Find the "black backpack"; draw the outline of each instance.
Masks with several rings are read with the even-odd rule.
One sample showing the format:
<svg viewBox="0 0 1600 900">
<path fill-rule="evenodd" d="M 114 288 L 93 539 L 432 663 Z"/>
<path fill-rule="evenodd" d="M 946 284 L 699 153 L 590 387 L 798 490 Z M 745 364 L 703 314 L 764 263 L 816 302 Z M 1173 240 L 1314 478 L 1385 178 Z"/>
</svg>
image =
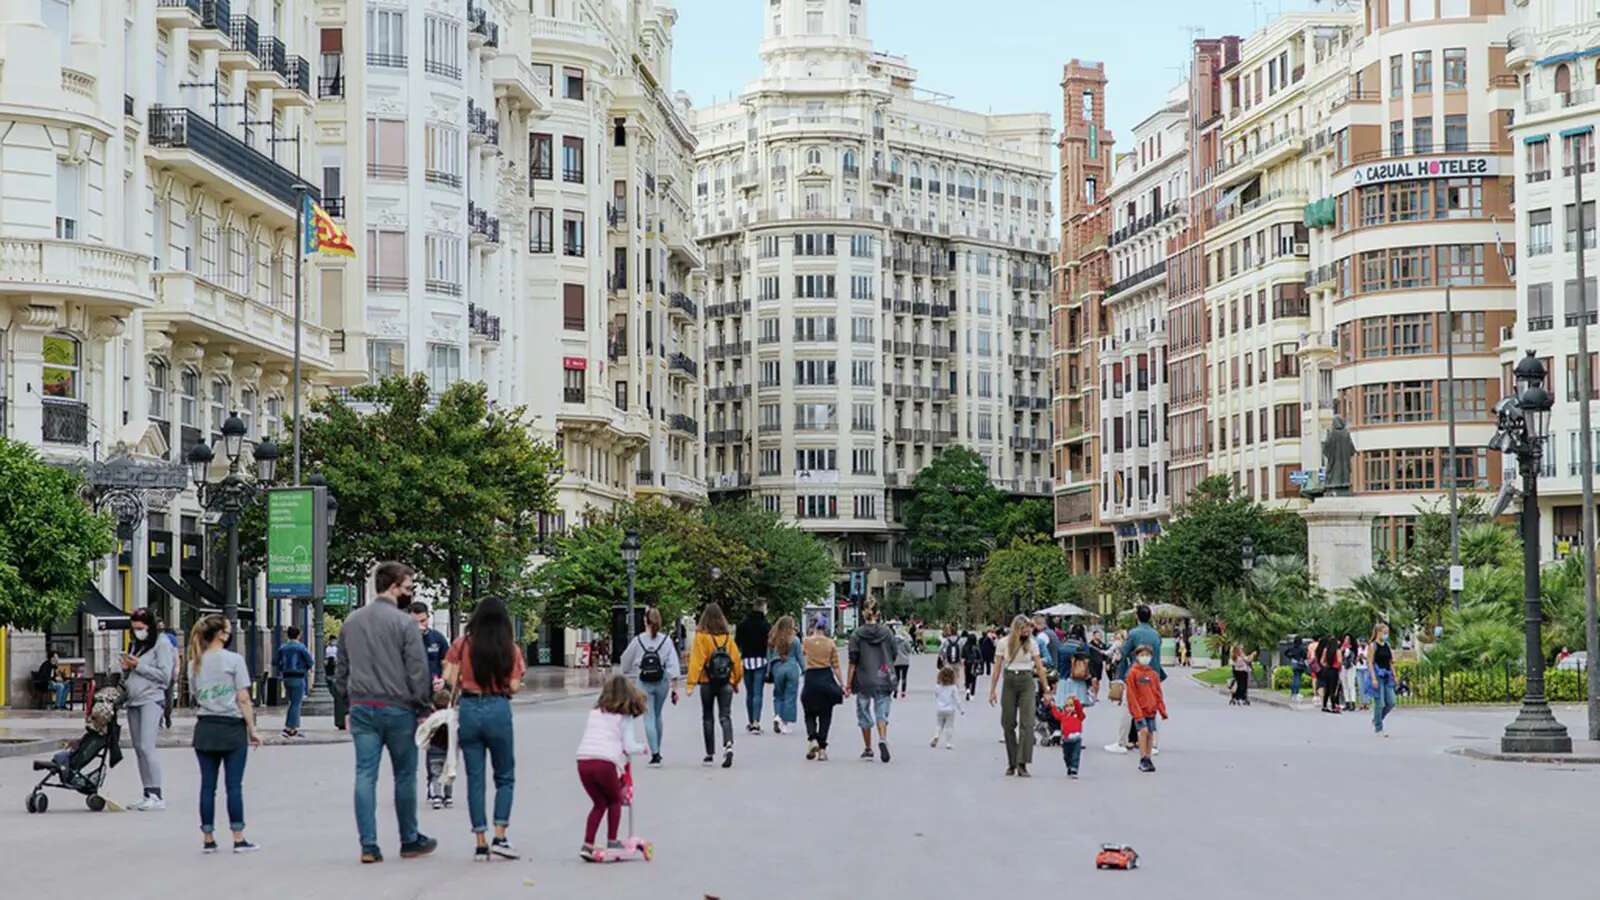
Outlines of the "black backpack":
<svg viewBox="0 0 1600 900">
<path fill-rule="evenodd" d="M 945 664 L 953 666 L 959 662 L 959 649 L 955 640 L 951 639 L 946 641 L 942 656 Z"/>
<path fill-rule="evenodd" d="M 727 649 L 727 639 L 722 644 L 714 644 L 715 649 L 707 660 L 704 669 L 704 675 L 707 681 L 715 685 L 725 684 L 731 681 L 734 669 L 734 664 L 732 658 Z"/>
<path fill-rule="evenodd" d="M 662 636 L 654 648 L 645 645 L 642 634 L 638 639 L 643 650 L 639 665 L 639 681 L 647 683 L 656 683 L 662 680 L 665 673 L 663 661 L 659 651 L 666 639 Z"/>
<path fill-rule="evenodd" d="M 975 665 L 981 662 L 982 656 L 981 650 L 978 645 L 978 641 L 975 639 L 968 641 L 963 654 L 964 662 L 971 665 Z"/>
</svg>

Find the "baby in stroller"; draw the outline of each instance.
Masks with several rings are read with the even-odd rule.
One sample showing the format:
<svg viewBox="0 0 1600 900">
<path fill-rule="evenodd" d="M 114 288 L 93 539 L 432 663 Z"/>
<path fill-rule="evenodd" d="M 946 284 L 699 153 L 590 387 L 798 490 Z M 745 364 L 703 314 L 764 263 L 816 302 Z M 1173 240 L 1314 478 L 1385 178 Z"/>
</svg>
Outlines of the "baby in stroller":
<svg viewBox="0 0 1600 900">
<path fill-rule="evenodd" d="M 94 692 L 84 734 L 65 748 L 54 753 L 49 761 L 35 761 L 32 768 L 46 773 L 27 798 L 26 807 L 29 813 L 43 813 L 49 808 L 46 788 L 76 791 L 86 797 L 86 806 L 92 811 L 102 811 L 107 803 L 99 793 L 109 770 L 121 762 L 119 711 L 126 699 L 124 691 L 118 686 L 105 686 Z"/>
<path fill-rule="evenodd" d="M 1035 721 L 1036 743 L 1041 746 L 1059 746 L 1061 742 L 1060 725 L 1049 703 L 1055 695 L 1058 683 L 1058 674 L 1051 670 L 1048 674 L 1049 692 L 1040 693 L 1036 700 Z"/>
</svg>

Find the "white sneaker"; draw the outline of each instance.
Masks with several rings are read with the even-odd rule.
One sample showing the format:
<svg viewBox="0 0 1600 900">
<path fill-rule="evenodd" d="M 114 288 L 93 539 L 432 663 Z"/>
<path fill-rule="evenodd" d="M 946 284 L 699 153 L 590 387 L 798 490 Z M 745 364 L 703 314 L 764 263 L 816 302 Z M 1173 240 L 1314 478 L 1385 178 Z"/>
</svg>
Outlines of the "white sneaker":
<svg viewBox="0 0 1600 900">
<path fill-rule="evenodd" d="M 129 808 L 135 811 L 163 811 L 167 808 L 164 799 L 153 795 L 146 795 L 141 801 Z"/>
<path fill-rule="evenodd" d="M 1151 755 L 1154 756 L 1158 756 L 1160 753 L 1159 747 L 1155 748 L 1152 748 Z"/>
<path fill-rule="evenodd" d="M 1126 754 L 1128 751 L 1126 747 L 1120 743 L 1113 742 L 1115 743 L 1105 745 L 1104 750 L 1107 752 L 1117 754 Z"/>
</svg>

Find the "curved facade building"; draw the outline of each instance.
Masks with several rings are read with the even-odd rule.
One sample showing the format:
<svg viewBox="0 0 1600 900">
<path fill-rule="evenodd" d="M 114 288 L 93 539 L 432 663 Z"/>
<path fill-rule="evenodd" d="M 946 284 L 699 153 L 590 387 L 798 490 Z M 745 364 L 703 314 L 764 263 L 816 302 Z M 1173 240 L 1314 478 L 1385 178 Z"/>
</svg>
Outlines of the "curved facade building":
<svg viewBox="0 0 1600 900">
<path fill-rule="evenodd" d="M 983 457 L 996 484 L 1013 493 L 1046 496 L 1050 492 L 1049 343 L 1050 238 L 1050 124 L 1046 114 L 986 115 L 959 110 L 946 97 L 916 88 L 917 73 L 905 59 L 874 51 L 867 36 L 868 3 L 856 0 L 771 1 L 760 50 L 765 73 L 736 100 L 697 109 L 696 224 L 708 265 L 708 486 L 715 492 L 742 492 L 834 542 L 845 565 L 861 552 L 879 592 L 912 562 L 899 532 L 900 506 L 915 475 L 946 446 L 967 445 Z"/>
</svg>

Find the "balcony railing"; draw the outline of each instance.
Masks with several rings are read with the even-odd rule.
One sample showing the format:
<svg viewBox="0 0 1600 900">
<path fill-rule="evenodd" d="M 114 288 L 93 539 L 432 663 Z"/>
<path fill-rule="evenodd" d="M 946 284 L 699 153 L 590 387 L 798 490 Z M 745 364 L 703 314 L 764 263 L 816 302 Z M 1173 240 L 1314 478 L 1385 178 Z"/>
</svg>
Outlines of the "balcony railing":
<svg viewBox="0 0 1600 900">
<path fill-rule="evenodd" d="M 581 387 L 575 387 L 565 386 L 563 389 L 563 401 L 569 403 L 576 403 L 580 404 L 585 402 L 585 390 Z"/>
<path fill-rule="evenodd" d="M 188 149 L 220 166 L 233 175 L 264 191 L 291 209 L 297 206 L 296 186 L 301 186 L 313 200 L 321 203 L 320 191 L 271 158 L 244 143 L 193 111 L 185 108 L 154 106 L 149 111 L 149 143 L 150 147 Z"/>
<path fill-rule="evenodd" d="M 88 444 L 88 406 L 84 403 L 72 401 L 45 399 L 42 406 L 42 440 L 47 443 L 83 446 Z"/>
<path fill-rule="evenodd" d="M 203 0 L 201 7 L 201 28 L 209 30 L 213 30 L 231 34 L 232 16 L 228 0 Z"/>
<path fill-rule="evenodd" d="M 1111 297 L 1133 286 L 1165 273 L 1167 261 L 1163 260 L 1112 284 L 1106 291 L 1106 296 Z"/>
<path fill-rule="evenodd" d="M 292 66 L 287 73 L 291 89 L 299 91 L 309 97 L 312 93 L 312 83 L 311 66 L 308 60 L 303 57 L 295 56 L 290 61 Z"/>
<path fill-rule="evenodd" d="M 197 17 L 202 17 L 202 4 L 201 0 L 158 0 L 157 6 L 161 8 L 186 8 Z"/>
<path fill-rule="evenodd" d="M 697 305 L 684 294 L 680 292 L 673 292 L 669 298 L 669 304 L 670 308 L 679 310 L 685 313 L 692 319 L 697 318 L 698 314 L 698 310 Z"/>
<path fill-rule="evenodd" d="M 259 45 L 260 39 L 259 25 L 255 19 L 248 15 L 238 15 L 231 18 L 229 26 L 229 33 L 232 47 L 234 51 L 255 54 Z"/>
<path fill-rule="evenodd" d="M 290 79 L 290 74 L 286 47 L 282 40 L 269 36 L 262 36 L 258 44 L 257 56 L 265 69 L 275 72 L 286 80 Z"/>
<path fill-rule="evenodd" d="M 673 353 L 668 358 L 668 364 L 669 370 L 682 372 L 692 377 L 698 376 L 698 364 L 686 355 L 681 353 Z"/>
<path fill-rule="evenodd" d="M 334 197 L 324 197 L 320 205 L 331 217 L 338 218 L 345 218 L 345 199 L 342 195 Z"/>
<path fill-rule="evenodd" d="M 367 56 L 368 65 L 378 67 L 403 69 L 407 67 L 407 56 L 403 53 L 383 53 L 368 51 Z"/>
<path fill-rule="evenodd" d="M 317 98 L 322 99 L 344 97 L 344 76 L 320 76 L 317 80 Z"/>
<path fill-rule="evenodd" d="M 387 291 L 403 291 L 407 289 L 407 276 L 368 275 L 366 281 L 368 290 Z"/>
<path fill-rule="evenodd" d="M 501 338 L 501 321 L 499 316 L 489 314 L 487 310 L 478 307 L 474 304 L 469 304 L 469 325 L 471 332 L 488 340 L 498 342 Z"/>
<path fill-rule="evenodd" d="M 668 416 L 668 424 L 671 429 L 690 434 L 696 434 L 698 430 L 698 424 L 696 420 L 689 416 L 681 414 L 672 414 Z"/>
</svg>

